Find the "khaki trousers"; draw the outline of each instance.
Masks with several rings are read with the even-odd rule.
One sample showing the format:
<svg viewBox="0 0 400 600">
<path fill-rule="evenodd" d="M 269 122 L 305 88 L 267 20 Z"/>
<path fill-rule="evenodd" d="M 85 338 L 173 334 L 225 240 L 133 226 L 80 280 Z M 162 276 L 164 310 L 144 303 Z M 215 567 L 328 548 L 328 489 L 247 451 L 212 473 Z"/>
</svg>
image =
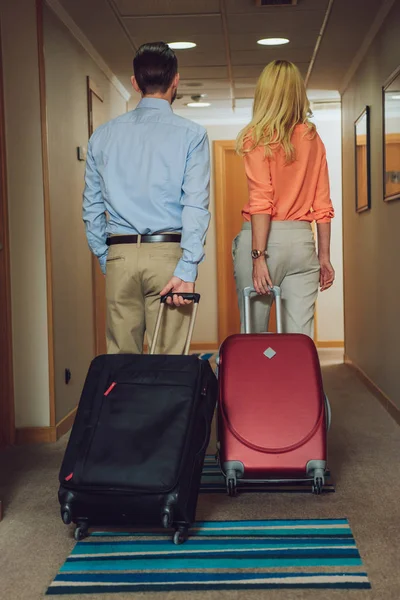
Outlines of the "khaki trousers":
<svg viewBox="0 0 400 600">
<path fill-rule="evenodd" d="M 135 244 L 119 244 L 110 246 L 106 265 L 107 339 L 107 350 L 108 354 L 129 353 L 142 354 L 145 331 L 150 347 L 160 303 L 160 292 L 170 279 L 182 254 L 180 243 L 141 243 Z M 192 306 L 188 305 L 183 307 L 166 307 L 158 341 L 156 352 L 166 354 L 183 354 Z"/>
<path fill-rule="evenodd" d="M 282 297 L 282 309 L 283 331 L 287 333 L 302 333 L 313 338 L 315 304 L 318 294 L 320 267 L 315 247 L 315 242 L 310 223 L 299 221 L 272 221 L 267 248 L 268 256 L 267 263 L 273 284 L 281 287 Z M 252 277 L 252 263 L 251 252 L 252 246 L 251 223 L 245 222 L 242 230 L 233 242 L 232 251 L 241 322 L 241 329 L 244 333 L 244 312 L 243 289 L 248 286 L 253 286 Z M 267 331 L 272 297 L 268 296 L 256 296 L 251 299 L 252 332 L 257 333 Z"/>
</svg>

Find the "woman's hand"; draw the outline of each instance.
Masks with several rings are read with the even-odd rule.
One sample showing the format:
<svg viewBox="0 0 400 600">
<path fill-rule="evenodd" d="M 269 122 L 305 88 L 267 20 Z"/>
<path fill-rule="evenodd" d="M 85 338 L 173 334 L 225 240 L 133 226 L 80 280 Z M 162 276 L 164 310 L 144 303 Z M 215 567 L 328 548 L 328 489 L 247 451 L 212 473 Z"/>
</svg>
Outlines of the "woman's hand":
<svg viewBox="0 0 400 600">
<path fill-rule="evenodd" d="M 335 277 L 335 272 L 329 259 L 320 258 L 320 288 L 321 292 L 326 290 L 330 288 L 333 284 Z"/>
<path fill-rule="evenodd" d="M 258 294 L 263 295 L 271 293 L 269 288 L 272 288 L 273 286 L 270 276 L 267 264 L 264 255 L 256 259 L 253 259 L 253 284 L 254 288 Z"/>
</svg>

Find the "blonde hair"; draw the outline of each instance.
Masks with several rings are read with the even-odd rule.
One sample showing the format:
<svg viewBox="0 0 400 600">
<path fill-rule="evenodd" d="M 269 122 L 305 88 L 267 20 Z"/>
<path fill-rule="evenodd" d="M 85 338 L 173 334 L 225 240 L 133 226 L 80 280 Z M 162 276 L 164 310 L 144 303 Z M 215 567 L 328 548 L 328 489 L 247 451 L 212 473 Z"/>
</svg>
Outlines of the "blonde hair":
<svg viewBox="0 0 400 600">
<path fill-rule="evenodd" d="M 308 120 L 312 115 L 304 82 L 298 69 L 293 63 L 283 60 L 275 60 L 265 67 L 258 80 L 255 92 L 252 121 L 239 134 L 236 144 L 238 154 L 243 155 L 253 150 L 260 145 L 264 145 L 266 156 L 272 156 L 274 150 L 282 147 L 285 153 L 287 163 L 293 162 L 296 158 L 295 148 L 291 142 L 293 132 L 297 124 L 306 124 L 308 128 L 306 132 L 313 138 L 316 133 L 315 125 Z"/>
</svg>

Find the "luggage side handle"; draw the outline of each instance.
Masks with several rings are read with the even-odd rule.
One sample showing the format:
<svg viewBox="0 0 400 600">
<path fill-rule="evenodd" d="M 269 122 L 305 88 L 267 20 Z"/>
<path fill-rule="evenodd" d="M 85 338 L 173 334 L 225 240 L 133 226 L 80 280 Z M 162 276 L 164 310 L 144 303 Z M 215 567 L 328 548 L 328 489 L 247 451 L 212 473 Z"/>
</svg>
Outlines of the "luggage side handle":
<svg viewBox="0 0 400 600">
<path fill-rule="evenodd" d="M 169 293 L 161 297 L 159 310 L 158 312 L 157 319 L 150 350 L 150 354 L 155 354 L 155 351 L 159 335 L 165 308 L 167 298 L 176 295 L 182 296 L 185 300 L 189 300 L 193 301 L 193 308 L 189 325 L 189 328 L 184 349 L 184 355 L 188 355 L 193 334 L 200 298 L 200 294 L 196 293 L 181 293 L 177 294 L 173 293 Z"/>
<path fill-rule="evenodd" d="M 251 296 L 258 294 L 254 288 L 255 287 L 247 287 L 243 289 L 244 301 L 244 321 L 245 333 L 247 334 L 251 333 L 250 305 L 250 300 Z M 273 292 L 276 305 L 276 310 L 277 332 L 283 334 L 282 319 L 281 289 L 277 285 L 269 289 Z"/>
</svg>

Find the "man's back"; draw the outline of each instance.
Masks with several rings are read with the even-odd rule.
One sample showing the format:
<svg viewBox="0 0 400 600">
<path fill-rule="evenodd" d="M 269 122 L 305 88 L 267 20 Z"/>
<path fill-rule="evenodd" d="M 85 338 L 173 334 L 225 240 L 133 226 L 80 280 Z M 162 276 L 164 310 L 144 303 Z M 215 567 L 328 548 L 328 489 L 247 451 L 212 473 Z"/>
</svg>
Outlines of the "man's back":
<svg viewBox="0 0 400 600">
<path fill-rule="evenodd" d="M 145 234 L 163 231 L 177 231 L 181 229 L 182 195 L 182 185 L 188 158 L 193 150 L 207 138 L 205 128 L 174 114 L 169 103 L 165 100 L 153 98 L 143 98 L 136 109 L 105 124 L 97 129 L 91 140 L 91 151 L 102 181 L 102 192 L 109 218 L 107 229 L 109 234 L 120 233 L 136 233 Z M 208 163 L 204 154 L 204 178 L 207 177 Z"/>
<path fill-rule="evenodd" d="M 203 260 L 205 239 L 210 220 L 209 205 L 210 163 L 208 137 L 205 129 L 173 114 L 171 106 L 176 96 L 179 82 L 178 64 L 174 52 L 163 41 L 141 45 L 135 56 L 132 84 L 143 97 L 136 109 L 98 128 L 89 141 L 86 165 L 83 201 L 83 215 L 88 243 L 106 277 L 107 323 L 107 352 L 142 353 L 145 330 L 150 344 L 161 296 L 171 293 L 177 310 L 171 311 L 160 341 L 160 352 L 178 354 L 184 350 L 189 312 L 184 295 L 194 293 L 199 263 Z"/>
</svg>

